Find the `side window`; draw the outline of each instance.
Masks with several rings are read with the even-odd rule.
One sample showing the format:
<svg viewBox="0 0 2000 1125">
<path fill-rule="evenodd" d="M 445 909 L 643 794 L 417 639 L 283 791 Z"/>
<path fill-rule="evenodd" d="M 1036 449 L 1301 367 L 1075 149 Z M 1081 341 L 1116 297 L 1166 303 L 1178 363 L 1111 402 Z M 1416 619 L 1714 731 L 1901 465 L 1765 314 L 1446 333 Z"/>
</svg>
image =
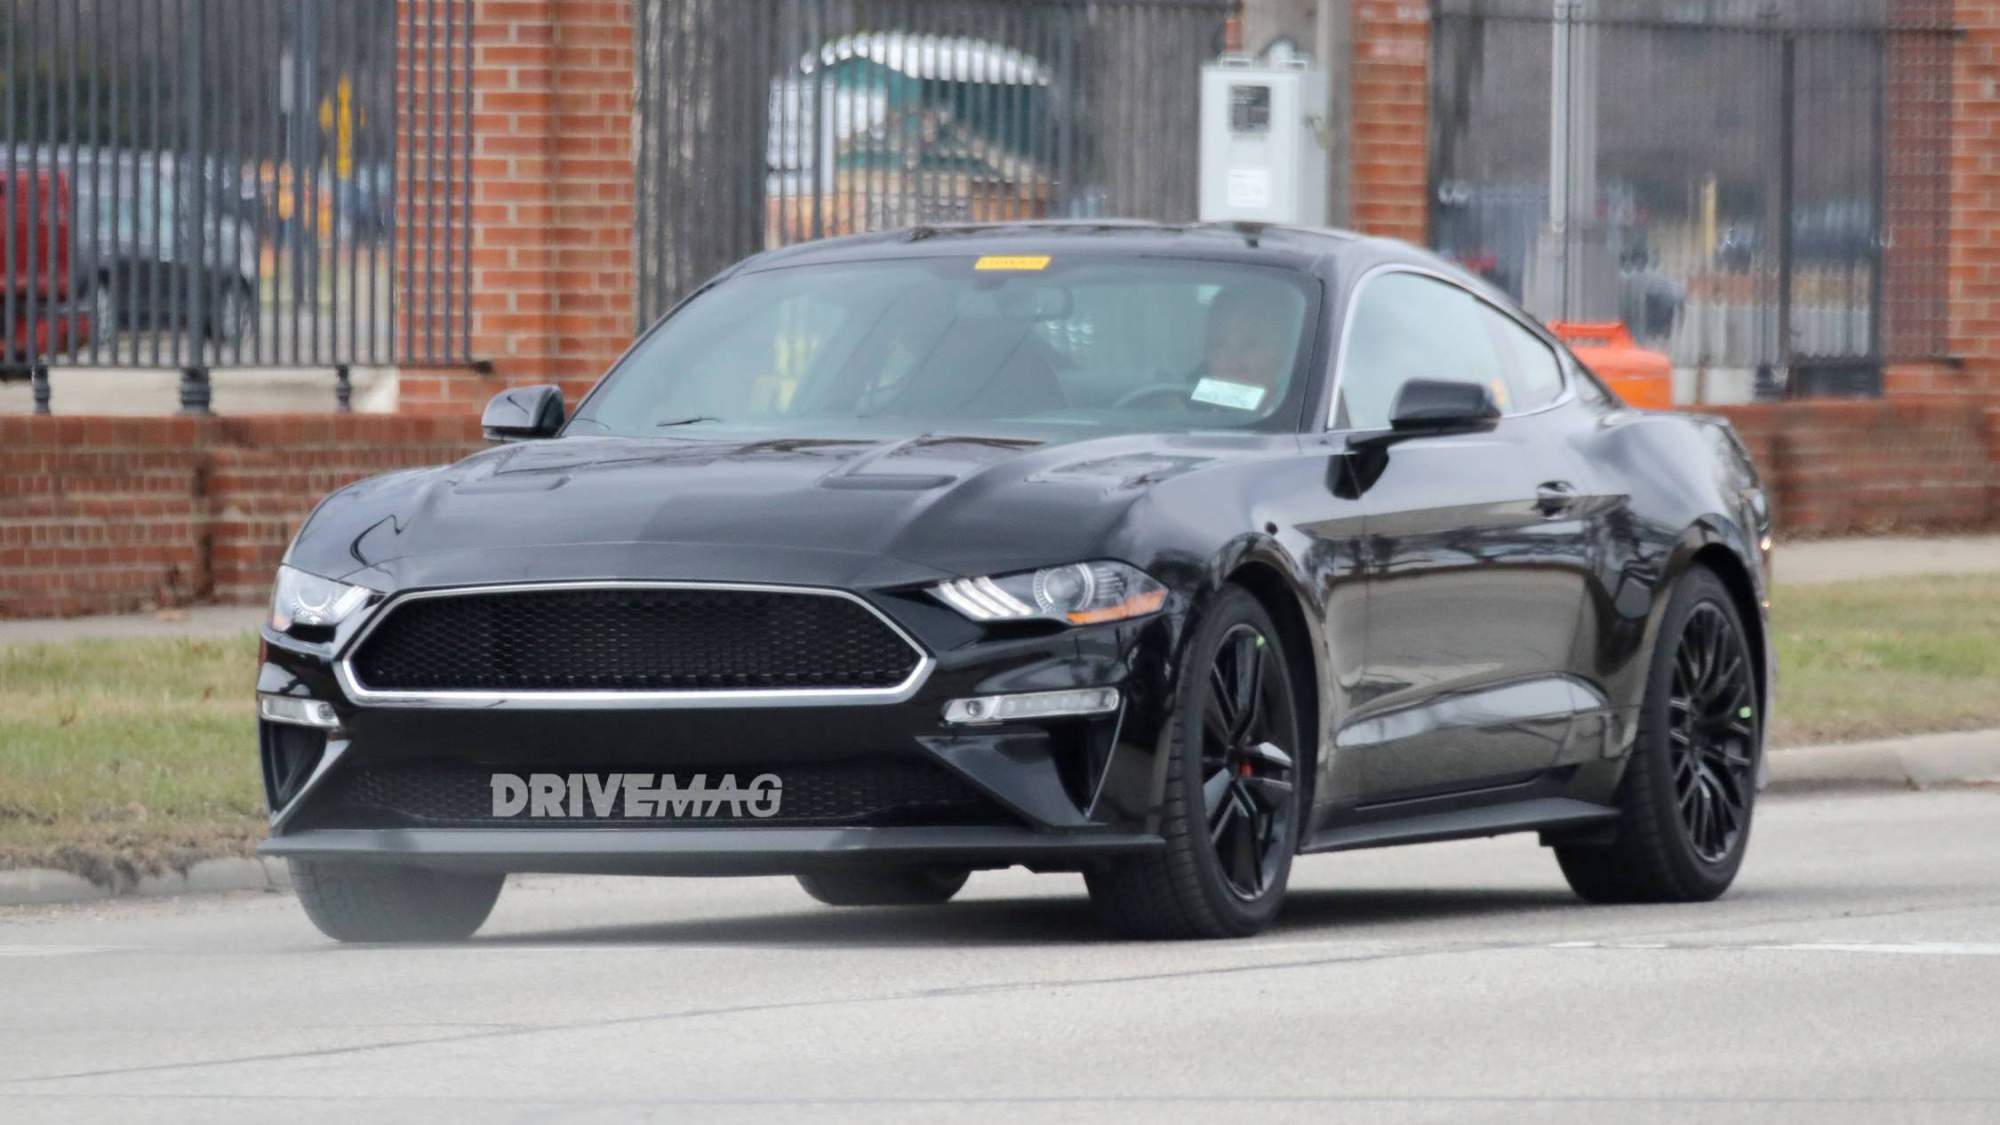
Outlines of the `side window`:
<svg viewBox="0 0 2000 1125">
<path fill-rule="evenodd" d="M 1505 396 L 1495 395 L 1504 411 L 1523 412 L 1536 410 L 1553 402 L 1561 395 L 1563 384 L 1560 363 L 1554 351 L 1531 332 L 1509 317 L 1488 306 L 1481 305 L 1481 315 L 1488 323 L 1504 362 L 1502 373 L 1507 391 Z"/>
<path fill-rule="evenodd" d="M 1505 367 L 1484 318 L 1486 307 L 1461 288 L 1421 275 L 1391 272 L 1367 281 L 1358 295 L 1343 352 L 1335 429 L 1386 430 L 1397 393 L 1412 379 L 1472 381 L 1495 386 L 1498 399 Z"/>
</svg>

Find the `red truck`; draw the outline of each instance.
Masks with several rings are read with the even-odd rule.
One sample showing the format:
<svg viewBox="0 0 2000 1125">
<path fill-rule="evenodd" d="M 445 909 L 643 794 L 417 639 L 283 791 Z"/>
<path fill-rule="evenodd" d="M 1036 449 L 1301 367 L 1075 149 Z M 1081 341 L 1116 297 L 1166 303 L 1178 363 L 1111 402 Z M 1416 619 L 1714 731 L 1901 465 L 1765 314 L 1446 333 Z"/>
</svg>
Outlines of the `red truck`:
<svg viewBox="0 0 2000 1125">
<path fill-rule="evenodd" d="M 54 354 L 71 353 L 89 342 L 91 327 L 88 304 L 90 285 L 81 285 L 72 268 L 72 197 L 67 176 L 49 169 L 19 169 L 10 176 L 0 166 L 0 316 L 6 320 L 0 335 L 0 368 L 25 368 Z"/>
</svg>

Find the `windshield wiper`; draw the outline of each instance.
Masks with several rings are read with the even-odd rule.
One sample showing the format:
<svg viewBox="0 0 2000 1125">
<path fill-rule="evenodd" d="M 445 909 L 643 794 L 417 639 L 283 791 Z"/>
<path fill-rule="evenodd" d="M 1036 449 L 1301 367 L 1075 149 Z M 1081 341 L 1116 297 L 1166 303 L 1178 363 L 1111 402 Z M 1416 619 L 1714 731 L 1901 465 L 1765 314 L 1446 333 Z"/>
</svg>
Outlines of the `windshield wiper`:
<svg viewBox="0 0 2000 1125">
<path fill-rule="evenodd" d="M 680 426 L 703 422 L 719 422 L 723 420 L 715 416 L 700 415 L 654 423 L 658 427 L 662 428 Z"/>
</svg>

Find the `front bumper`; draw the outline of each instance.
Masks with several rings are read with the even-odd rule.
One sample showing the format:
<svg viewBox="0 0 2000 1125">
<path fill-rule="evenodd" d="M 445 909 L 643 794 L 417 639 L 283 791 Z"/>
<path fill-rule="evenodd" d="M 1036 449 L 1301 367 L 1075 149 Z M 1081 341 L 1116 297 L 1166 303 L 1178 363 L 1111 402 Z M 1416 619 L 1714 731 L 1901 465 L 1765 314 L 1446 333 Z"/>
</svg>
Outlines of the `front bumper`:
<svg viewBox="0 0 2000 1125">
<path fill-rule="evenodd" d="M 913 637 L 935 664 L 907 698 L 833 706 L 681 705 L 657 700 L 555 705 L 356 701 L 335 673 L 355 631 L 321 645 L 266 631 L 258 691 L 331 702 L 342 725 L 328 733 L 264 723 L 261 747 L 273 823 L 263 854 L 518 871 L 684 874 L 783 873 L 854 861 L 1078 869 L 1097 856 L 1160 846 L 1158 815 L 1164 772 L 1158 753 L 1171 711 L 1168 665 L 1180 619 L 1170 612 L 1132 622 L 1062 630 L 986 630 L 918 599 L 868 594 L 869 600 Z M 795 807 L 773 820 L 494 820 L 472 807 L 481 772 L 777 775 L 822 780 L 817 800 L 806 784 Z M 1111 715 L 975 726 L 945 724 L 944 704 L 958 697 L 1097 686 L 1119 686 L 1124 705 Z M 850 763 L 873 792 L 901 792 L 905 774 L 936 774 L 939 785 L 965 797 L 948 807 L 935 801 L 883 815 L 846 815 L 827 793 Z M 381 793 L 426 793 L 422 805 L 379 798 Z"/>
<path fill-rule="evenodd" d="M 834 828 L 394 829 L 321 829 L 270 839 L 259 850 L 267 856 L 409 864 L 469 871 L 662 875 L 751 875 L 786 874 L 857 864 L 903 864 L 981 868 L 1023 865 L 1038 869 L 1064 870 L 1082 866 L 1092 859 L 1164 847 L 1159 835 L 1101 829 L 1057 833 L 1018 827 Z"/>
</svg>

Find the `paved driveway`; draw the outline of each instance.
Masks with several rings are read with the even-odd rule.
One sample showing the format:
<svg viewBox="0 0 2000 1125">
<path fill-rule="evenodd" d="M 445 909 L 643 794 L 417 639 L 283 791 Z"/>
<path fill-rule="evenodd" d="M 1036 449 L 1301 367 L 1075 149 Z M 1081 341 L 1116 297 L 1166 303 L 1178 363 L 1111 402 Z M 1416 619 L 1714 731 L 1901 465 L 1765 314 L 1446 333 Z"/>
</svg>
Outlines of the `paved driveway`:
<svg viewBox="0 0 2000 1125">
<path fill-rule="evenodd" d="M 1589 908 L 1572 900 L 1530 836 L 1304 860 L 1284 923 L 1264 939 L 1146 946 L 1099 939 L 1075 877 L 982 873 L 959 902 L 937 909 L 838 911 L 813 904 L 790 881 L 515 880 L 483 937 L 454 948 L 337 947 L 318 938 L 286 895 L 265 895 L 0 911 L 0 1120 L 560 1120 L 744 1120 L 802 1116 L 840 1120 L 1128 1120 L 1995 1121 L 2000 1108 L 2000 792 L 1965 790 L 1770 799 L 1737 892 L 1710 906 Z"/>
</svg>

